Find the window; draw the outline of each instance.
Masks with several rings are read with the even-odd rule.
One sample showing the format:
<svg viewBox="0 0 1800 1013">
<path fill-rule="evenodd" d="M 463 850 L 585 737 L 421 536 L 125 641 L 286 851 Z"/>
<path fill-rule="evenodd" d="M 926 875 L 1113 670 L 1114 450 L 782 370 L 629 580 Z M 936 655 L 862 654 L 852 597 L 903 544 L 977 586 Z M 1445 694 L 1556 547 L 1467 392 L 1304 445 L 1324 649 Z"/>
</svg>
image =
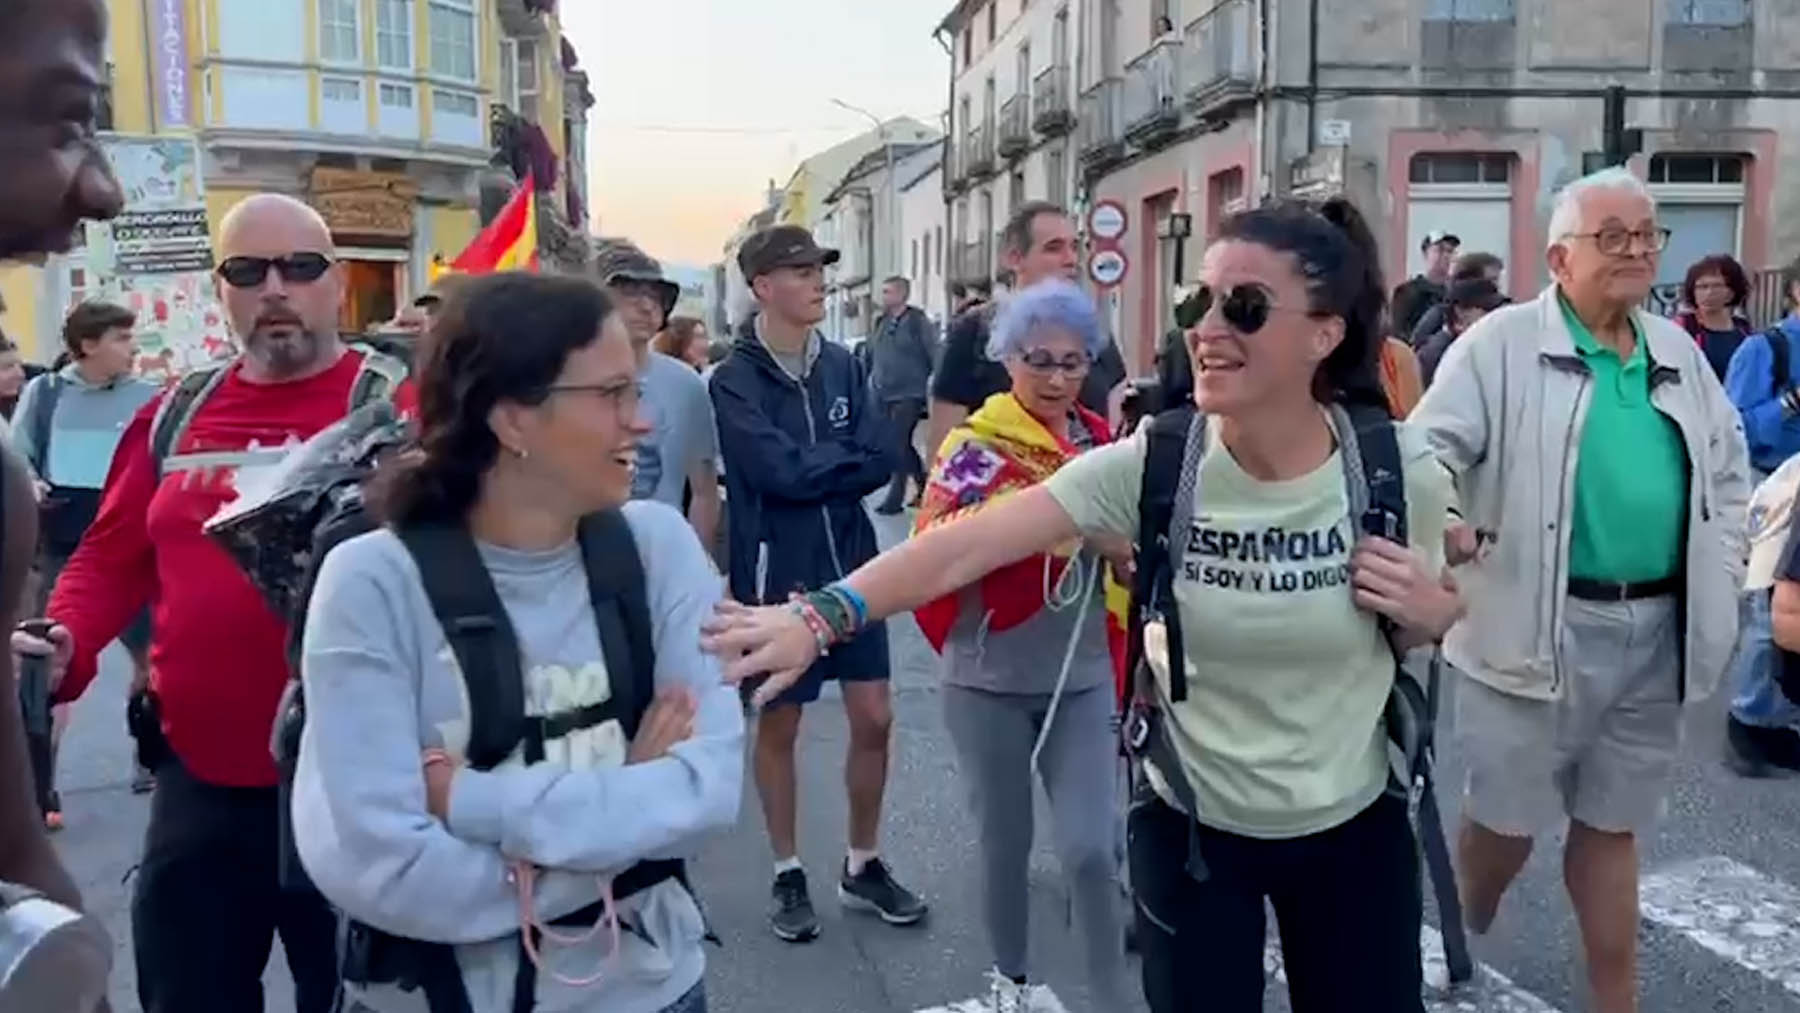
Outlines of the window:
<svg viewBox="0 0 1800 1013">
<path fill-rule="evenodd" d="M 916 238 L 911 241 L 910 247 L 911 253 L 911 263 L 912 267 L 910 275 L 911 278 L 918 278 L 920 269 L 920 253 L 919 242 Z"/>
<path fill-rule="evenodd" d="M 361 63 L 360 31 L 357 0 L 319 0 L 319 50 L 321 60 L 329 63 L 352 64 Z"/>
<path fill-rule="evenodd" d="M 1496 23 L 1515 20 L 1514 0 L 1429 0 L 1426 18 L 1430 20 L 1441 20 L 1471 22 L 1488 21 Z"/>
<path fill-rule="evenodd" d="M 962 37 L 962 50 L 963 56 L 962 65 L 965 70 L 972 64 L 973 31 L 972 27 L 965 27 Z"/>
<path fill-rule="evenodd" d="M 936 267 L 940 277 L 944 272 L 945 268 L 944 237 L 943 226 L 938 226 L 935 231 L 936 241 L 936 250 L 937 256 Z"/>
<path fill-rule="evenodd" d="M 429 21 L 432 72 L 436 75 L 470 81 L 476 80 L 478 68 L 476 53 L 476 18 L 473 0 L 430 0 Z"/>
<path fill-rule="evenodd" d="M 1045 154 L 1046 190 L 1046 198 L 1051 202 L 1060 206 L 1066 206 L 1067 202 L 1065 173 L 1064 148 L 1059 144 L 1048 149 Z"/>
<path fill-rule="evenodd" d="M 434 109 L 441 114 L 474 118 L 478 116 L 479 106 L 477 98 L 469 94 L 437 90 L 433 92 Z"/>
<path fill-rule="evenodd" d="M 1025 105 L 1029 110 L 1032 80 L 1031 65 L 1031 45 L 1027 42 L 1019 48 L 1017 58 L 1017 78 L 1016 93 L 1025 97 Z"/>
<path fill-rule="evenodd" d="M 1413 156 L 1410 166 L 1410 182 L 1416 184 L 1504 184 L 1509 182 L 1512 156 L 1504 153 L 1478 153 L 1448 152 L 1444 153 L 1424 153 Z"/>
<path fill-rule="evenodd" d="M 412 86 L 387 83 L 383 83 L 379 85 L 378 100 L 380 105 L 386 108 L 411 110 L 415 101 Z"/>
<path fill-rule="evenodd" d="M 1009 183 L 1009 208 L 1017 208 L 1025 202 L 1025 177 L 1022 169 L 1012 173 Z"/>
<path fill-rule="evenodd" d="M 1658 184 L 1742 184 L 1744 180 L 1744 157 L 1739 155 L 1693 154 L 1658 154 L 1650 159 L 1646 182 Z"/>
<path fill-rule="evenodd" d="M 540 69 L 537 44 L 534 40 L 520 39 L 514 41 L 516 68 L 515 111 L 535 122 L 538 117 L 538 101 L 540 90 Z"/>
<path fill-rule="evenodd" d="M 352 103 L 361 101 L 360 82 L 354 79 L 334 78 L 321 78 L 321 99 L 326 102 L 347 102 Z"/>
<path fill-rule="evenodd" d="M 412 19 L 411 0 L 376 0 L 376 26 L 377 62 L 380 67 L 387 69 L 411 70 L 413 64 Z"/>
<path fill-rule="evenodd" d="M 1067 7 L 1063 7 L 1056 12 L 1053 29 L 1052 58 L 1056 66 L 1067 66 L 1069 58 L 1069 41 L 1068 37 L 1069 23 L 1069 13 Z"/>
<path fill-rule="evenodd" d="M 1669 23 L 1721 27 L 1744 26 L 1750 19 L 1750 0 L 1669 0 Z"/>
<path fill-rule="evenodd" d="M 998 0 L 991 0 L 987 8 L 987 42 L 991 47 L 997 36 L 997 26 Z"/>
</svg>

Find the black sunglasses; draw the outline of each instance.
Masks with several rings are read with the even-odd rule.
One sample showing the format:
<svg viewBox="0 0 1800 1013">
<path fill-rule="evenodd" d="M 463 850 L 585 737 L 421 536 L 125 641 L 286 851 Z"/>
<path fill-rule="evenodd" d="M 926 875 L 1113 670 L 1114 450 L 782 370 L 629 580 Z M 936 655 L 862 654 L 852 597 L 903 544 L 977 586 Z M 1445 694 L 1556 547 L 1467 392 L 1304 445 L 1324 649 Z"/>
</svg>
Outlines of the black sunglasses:
<svg viewBox="0 0 1800 1013">
<path fill-rule="evenodd" d="M 1253 285 L 1239 285 L 1226 292 L 1220 305 L 1221 315 L 1232 328 L 1246 335 L 1254 334 L 1265 326 L 1273 308 L 1269 295 L 1265 290 Z M 1195 328 L 1205 317 L 1215 301 L 1216 294 L 1210 286 L 1199 285 L 1176 306 L 1174 313 L 1177 325 L 1184 330 Z"/>
<path fill-rule="evenodd" d="M 329 256 L 315 252 L 300 252 L 274 258 L 247 256 L 228 257 L 217 266 L 218 274 L 230 285 L 237 288 L 252 288 L 262 284 L 271 268 L 277 270 L 285 282 L 309 283 L 317 280 L 329 270 L 333 262 Z"/>
</svg>

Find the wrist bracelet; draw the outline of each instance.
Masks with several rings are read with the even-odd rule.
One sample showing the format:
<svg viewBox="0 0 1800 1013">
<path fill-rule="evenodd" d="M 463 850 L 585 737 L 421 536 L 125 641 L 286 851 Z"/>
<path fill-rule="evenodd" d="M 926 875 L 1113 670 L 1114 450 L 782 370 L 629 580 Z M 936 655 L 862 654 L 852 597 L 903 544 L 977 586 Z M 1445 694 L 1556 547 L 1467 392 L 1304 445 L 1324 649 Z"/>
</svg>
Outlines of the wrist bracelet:
<svg viewBox="0 0 1800 1013">
<path fill-rule="evenodd" d="M 823 656 L 829 653 L 829 649 L 833 642 L 833 637 L 829 625 L 814 606 L 803 598 L 796 597 L 788 606 L 789 610 L 801 618 L 814 638 L 820 655 Z"/>
<path fill-rule="evenodd" d="M 855 631 L 859 631 L 869 624 L 869 611 L 866 599 L 842 580 L 829 586 L 826 590 L 842 598 L 849 608 Z"/>
</svg>

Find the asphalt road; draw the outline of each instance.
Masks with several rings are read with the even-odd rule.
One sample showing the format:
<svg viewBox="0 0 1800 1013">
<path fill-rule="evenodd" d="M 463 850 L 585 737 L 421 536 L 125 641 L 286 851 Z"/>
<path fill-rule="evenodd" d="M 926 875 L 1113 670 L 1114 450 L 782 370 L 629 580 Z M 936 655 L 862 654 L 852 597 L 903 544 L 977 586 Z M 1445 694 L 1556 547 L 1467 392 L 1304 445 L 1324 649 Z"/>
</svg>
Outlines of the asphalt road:
<svg viewBox="0 0 1800 1013">
<path fill-rule="evenodd" d="M 909 1013 L 972 1009 L 962 1003 L 980 993 L 990 958 L 979 921 L 975 842 L 940 713 L 931 654 L 908 619 L 894 623 L 896 729 L 884 852 L 900 876 L 934 904 L 923 927 L 897 930 L 838 910 L 828 888 L 844 847 L 845 810 L 840 767 L 847 734 L 841 706 L 830 696 L 811 709 L 804 724 L 801 840 L 826 931 L 820 941 L 798 948 L 773 939 L 764 923 L 771 869 L 753 788 L 746 786 L 743 816 L 734 831 L 709 846 L 695 867 L 700 890 L 724 942 L 708 972 L 712 1008 L 720 1013 Z M 1720 766 L 1722 702 L 1715 700 L 1693 707 L 1668 819 L 1643 856 L 1651 880 L 1641 932 L 1644 1009 L 1648 1013 L 1800 1013 L 1800 889 L 1800 781 L 1747 782 Z M 112 994 L 118 1013 L 137 1011 L 128 939 L 128 873 L 138 853 L 148 799 L 128 794 L 129 753 L 121 719 L 128 665 L 115 647 L 96 685 L 78 706 L 62 756 L 60 777 L 68 823 L 57 842 L 93 909 L 105 918 L 119 944 Z M 1491 937 L 1477 941 L 1476 954 L 1485 967 L 1482 989 L 1431 1004 L 1431 1009 L 1542 1013 L 1583 1010 L 1578 938 L 1560 882 L 1560 841 L 1544 840 L 1507 901 Z M 1069 1011 L 1089 1011 L 1079 979 L 1081 965 L 1054 859 L 1042 844 L 1033 862 L 1033 963 Z M 1453 743 L 1445 749 L 1442 797 L 1446 813 L 1455 814 L 1460 773 Z M 271 1011 L 292 1010 L 278 948 L 268 975 Z M 1269 1011 L 1287 1009 L 1279 980 L 1270 988 Z M 900 537 L 902 522 L 876 518 L 886 538 Z"/>
</svg>

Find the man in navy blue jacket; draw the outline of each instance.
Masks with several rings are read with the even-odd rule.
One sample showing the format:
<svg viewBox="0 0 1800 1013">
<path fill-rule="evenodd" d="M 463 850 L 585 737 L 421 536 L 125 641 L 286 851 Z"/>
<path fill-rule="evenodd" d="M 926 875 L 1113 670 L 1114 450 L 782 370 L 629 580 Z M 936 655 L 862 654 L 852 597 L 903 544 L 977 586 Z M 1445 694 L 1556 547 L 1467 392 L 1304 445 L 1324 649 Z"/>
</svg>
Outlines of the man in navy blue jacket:
<svg viewBox="0 0 1800 1013">
<path fill-rule="evenodd" d="M 893 470 L 893 442 L 879 408 L 869 402 L 866 370 L 847 349 L 824 339 L 815 326 L 824 316 L 823 267 L 838 260 L 838 251 L 820 248 L 805 228 L 779 225 L 750 236 L 739 250 L 739 265 L 757 300 L 758 312 L 741 328 L 732 351 L 709 380 L 727 480 L 730 592 L 741 603 L 782 603 L 793 592 L 815 589 L 845 576 L 878 553 L 876 538 L 862 499 L 888 483 Z M 873 912 L 892 925 L 916 924 L 927 906 L 896 882 L 877 852 L 892 719 L 886 627 L 876 623 L 849 644 L 836 647 L 759 715 L 755 736 L 754 770 L 775 860 L 771 928 L 778 937 L 791 942 L 809 941 L 820 933 L 796 847 L 797 798 L 795 749 L 803 705 L 816 699 L 826 678 L 840 681 L 850 729 L 846 779 L 849 797 L 849 849 L 837 892 L 844 905 Z"/>
</svg>

